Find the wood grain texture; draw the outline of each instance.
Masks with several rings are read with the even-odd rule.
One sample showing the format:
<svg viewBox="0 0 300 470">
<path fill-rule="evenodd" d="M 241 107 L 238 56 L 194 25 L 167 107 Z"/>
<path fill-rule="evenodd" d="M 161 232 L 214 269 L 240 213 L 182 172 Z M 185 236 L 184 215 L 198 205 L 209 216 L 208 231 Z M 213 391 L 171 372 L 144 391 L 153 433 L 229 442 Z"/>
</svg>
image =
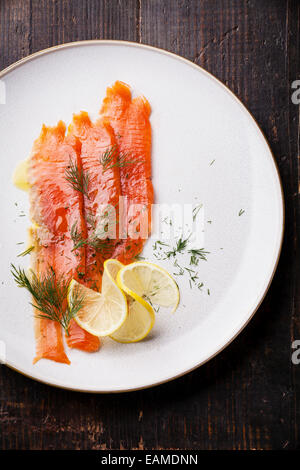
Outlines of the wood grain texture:
<svg viewBox="0 0 300 470">
<path fill-rule="evenodd" d="M 0 449 L 41 449 L 282 449 L 299 449 L 300 397 L 300 367 L 291 364 L 291 342 L 300 338 L 299 239 L 299 107 L 291 102 L 291 82 L 300 78 L 299 43 L 300 3 L 296 0 L 247 0 L 112 0 L 108 1 L 86 0 L 0 0 L 0 69 L 35 51 L 64 42 L 95 38 L 124 39 L 154 45 L 184 56 L 212 73 L 233 90 L 254 115 L 267 137 L 276 158 L 282 178 L 286 202 L 286 230 L 282 255 L 274 281 L 261 307 L 248 327 L 224 352 L 201 368 L 174 382 L 149 390 L 122 395 L 96 396 L 53 389 L 30 380 L 4 367 L 0 367 Z"/>
</svg>

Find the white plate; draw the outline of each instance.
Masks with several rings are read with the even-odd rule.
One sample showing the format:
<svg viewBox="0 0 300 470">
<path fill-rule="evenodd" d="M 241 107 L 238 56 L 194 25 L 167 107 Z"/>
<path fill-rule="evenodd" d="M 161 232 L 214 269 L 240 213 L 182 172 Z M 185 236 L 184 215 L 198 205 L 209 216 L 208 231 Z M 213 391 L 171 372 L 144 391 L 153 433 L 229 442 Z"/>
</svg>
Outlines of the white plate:
<svg viewBox="0 0 300 470">
<path fill-rule="evenodd" d="M 0 74 L 6 89 L 6 104 L 0 104 L 0 142 L 1 170 L 0 174 L 1 242 L 0 290 L 1 296 L 0 327 L 0 345 L 5 346 L 8 365 L 33 378 L 59 387 L 96 392 L 114 392 L 140 389 L 167 381 L 195 368 L 211 358 L 228 345 L 245 326 L 260 304 L 270 284 L 279 256 L 283 232 L 283 199 L 278 172 L 268 145 L 260 130 L 246 109 L 231 92 L 211 75 L 184 59 L 158 49 L 131 43 L 110 41 L 89 41 L 62 46 L 38 53 L 13 65 Z M 205 221 L 212 220 L 205 227 L 205 247 L 210 253 L 208 260 L 200 263 L 201 279 L 205 284 L 202 292 L 196 289 L 191 290 L 184 275 L 179 278 L 182 302 L 174 316 L 166 312 L 159 313 L 153 332 L 147 340 L 136 344 L 122 345 L 107 339 L 99 352 L 90 355 L 79 351 L 70 351 L 71 367 L 44 360 L 33 366 L 34 344 L 32 313 L 26 292 L 16 287 L 10 274 L 10 262 L 21 262 L 15 256 L 23 248 L 16 243 L 26 240 L 27 217 L 20 217 L 23 211 L 28 214 L 28 197 L 12 185 L 11 176 L 16 163 L 29 154 L 34 139 L 38 136 L 42 123 L 54 124 L 60 119 L 70 122 L 73 112 L 85 110 L 96 116 L 107 87 L 118 79 L 130 84 L 135 93 L 142 93 L 149 99 L 153 110 L 151 120 L 153 131 L 153 178 L 156 202 L 203 203 L 205 208 Z M 151 239 L 145 251 L 152 256 Z M 240 217 L 240 208 L 245 211 Z"/>
</svg>

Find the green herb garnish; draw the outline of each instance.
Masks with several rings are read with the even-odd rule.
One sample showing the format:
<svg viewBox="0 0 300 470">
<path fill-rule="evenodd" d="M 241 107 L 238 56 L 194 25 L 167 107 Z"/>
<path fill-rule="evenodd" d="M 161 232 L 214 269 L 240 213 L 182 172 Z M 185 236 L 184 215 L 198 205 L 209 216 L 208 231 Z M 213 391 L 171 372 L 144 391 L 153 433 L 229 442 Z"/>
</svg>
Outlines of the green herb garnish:
<svg viewBox="0 0 300 470">
<path fill-rule="evenodd" d="M 198 205 L 194 208 L 192 212 L 193 212 L 193 221 L 195 221 L 198 214 L 200 210 L 203 206 L 203 204 L 200 204 Z"/>
<path fill-rule="evenodd" d="M 101 234 L 97 235 L 95 229 L 90 237 L 84 238 L 82 232 L 78 232 L 77 223 L 76 221 L 71 228 L 70 232 L 72 240 L 74 245 L 71 251 L 75 251 L 80 248 L 87 245 L 91 247 L 98 252 L 103 252 L 103 254 L 107 253 L 111 246 L 111 240 L 107 238 L 105 240 L 99 237 L 107 232 L 103 231 Z"/>
<path fill-rule="evenodd" d="M 65 170 L 65 178 L 73 188 L 75 190 L 80 192 L 88 197 L 88 192 L 89 175 L 88 171 L 84 172 L 82 168 L 79 168 L 77 162 L 75 162 L 70 158 L 69 164 L 68 166 Z"/>
<path fill-rule="evenodd" d="M 113 145 L 105 150 L 102 154 L 99 160 L 103 168 L 103 172 L 116 167 L 124 167 L 130 165 L 134 163 L 133 161 L 127 160 L 128 154 L 126 153 L 120 153 L 117 145 Z"/>
<path fill-rule="evenodd" d="M 196 258 L 201 259 L 207 261 L 207 257 L 206 257 L 210 252 L 204 250 L 206 249 L 202 248 L 200 249 L 192 249 L 188 250 L 188 253 L 191 255 L 190 264 L 194 264 L 196 265 L 199 263 L 195 261 L 198 259 Z"/>
<path fill-rule="evenodd" d="M 27 256 L 25 255 L 32 253 L 30 252 L 34 250 L 34 246 L 30 246 L 29 248 L 25 250 L 21 253 L 16 256 L 20 257 Z"/>
<path fill-rule="evenodd" d="M 189 238 L 190 238 L 191 234 L 185 239 L 184 240 L 182 236 L 178 239 L 175 247 L 171 250 L 166 252 L 166 257 L 168 258 L 177 256 L 175 255 L 184 251 L 187 246 Z"/>
<path fill-rule="evenodd" d="M 69 333 L 68 329 L 71 320 L 77 315 L 78 311 L 82 308 L 84 301 L 83 297 L 75 287 L 67 307 L 66 302 L 68 291 L 68 284 L 63 277 L 57 278 L 53 268 L 50 267 L 43 277 L 39 277 L 32 271 L 28 277 L 23 268 L 17 268 L 11 263 L 11 272 L 18 287 L 25 288 L 29 291 L 33 298 L 32 306 L 39 312 L 35 316 L 38 318 L 46 319 L 58 322 L 65 330 L 68 335 Z"/>
</svg>

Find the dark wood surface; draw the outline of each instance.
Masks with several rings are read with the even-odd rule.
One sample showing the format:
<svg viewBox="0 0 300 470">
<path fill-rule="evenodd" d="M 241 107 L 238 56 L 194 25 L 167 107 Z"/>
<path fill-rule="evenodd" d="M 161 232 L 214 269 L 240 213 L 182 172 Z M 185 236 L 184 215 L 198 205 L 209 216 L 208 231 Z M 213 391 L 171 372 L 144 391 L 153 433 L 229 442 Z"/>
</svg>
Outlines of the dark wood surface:
<svg viewBox="0 0 300 470">
<path fill-rule="evenodd" d="M 299 57 L 299 32 L 300 2 L 296 0 L 99 0 L 0 0 L 0 69 L 31 53 L 60 43 L 97 38 L 130 40 L 160 47 L 181 55 L 202 66 L 221 80 L 238 96 L 253 114 L 266 135 L 276 158 L 282 178 L 286 202 L 286 231 L 281 259 L 272 285 L 261 307 L 247 328 L 225 351 L 201 368 L 175 381 L 149 390 L 120 395 L 89 395 L 55 389 L 28 379 L 4 366 L 0 366 L 0 449 L 284 449 L 299 449 L 300 399 L 300 365 L 296 366 L 291 363 L 291 342 L 300 338 L 299 286 L 299 216 L 298 162 L 299 148 L 299 107 L 291 102 L 291 82 L 300 78 Z"/>
</svg>

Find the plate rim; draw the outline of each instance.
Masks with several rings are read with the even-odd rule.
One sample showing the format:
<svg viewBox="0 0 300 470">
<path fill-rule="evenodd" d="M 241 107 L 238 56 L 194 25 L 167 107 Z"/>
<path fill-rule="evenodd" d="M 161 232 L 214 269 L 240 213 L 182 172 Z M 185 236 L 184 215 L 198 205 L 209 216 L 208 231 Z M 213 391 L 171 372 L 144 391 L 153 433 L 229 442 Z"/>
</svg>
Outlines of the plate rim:
<svg viewBox="0 0 300 470">
<path fill-rule="evenodd" d="M 156 52 L 171 57 L 197 69 L 208 76 L 226 91 L 252 120 L 266 145 L 274 165 L 275 172 L 279 184 L 282 218 L 280 226 L 281 232 L 272 271 L 264 290 L 258 297 L 258 301 L 253 309 L 251 309 L 247 319 L 233 336 L 222 346 L 205 360 L 201 361 L 192 367 L 184 371 L 153 383 L 133 388 L 116 389 L 108 390 L 93 390 L 80 387 L 73 387 L 53 382 L 49 382 L 45 379 L 30 374 L 9 361 L 4 361 L 4 365 L 28 378 L 36 381 L 56 388 L 78 392 L 97 394 L 124 393 L 142 390 L 154 387 L 171 381 L 181 377 L 195 370 L 215 357 L 231 344 L 239 335 L 250 322 L 261 305 L 272 283 L 279 261 L 282 250 L 283 241 L 285 229 L 285 202 L 282 181 L 277 162 L 267 139 L 256 119 L 239 98 L 219 79 L 199 65 L 179 55 L 161 48 L 132 41 L 120 40 L 93 39 L 70 42 L 57 45 L 35 52 L 17 61 L 0 71 L 0 80 L 10 72 L 21 66 L 25 63 L 57 50 L 88 45 L 114 45 L 136 47 Z"/>
</svg>

